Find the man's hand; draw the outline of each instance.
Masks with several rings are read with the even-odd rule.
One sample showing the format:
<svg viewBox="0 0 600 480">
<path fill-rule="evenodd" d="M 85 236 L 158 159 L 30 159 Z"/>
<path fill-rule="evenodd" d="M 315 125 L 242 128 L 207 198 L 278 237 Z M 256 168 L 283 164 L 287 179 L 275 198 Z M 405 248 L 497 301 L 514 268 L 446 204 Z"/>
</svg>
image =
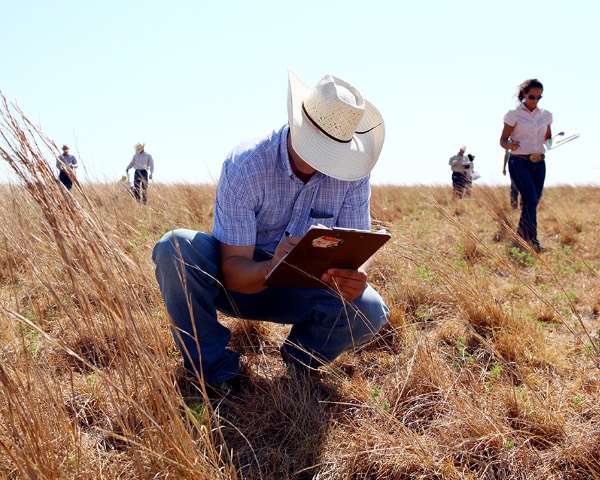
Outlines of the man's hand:
<svg viewBox="0 0 600 480">
<path fill-rule="evenodd" d="M 359 297 L 366 288 L 367 280 L 367 273 L 361 269 L 362 270 L 355 270 L 334 268 L 330 269 L 321 276 L 321 280 L 327 283 L 341 295 L 345 300 L 350 301 L 354 300 Z"/>
<path fill-rule="evenodd" d="M 221 243 L 221 264 L 223 276 L 223 283 L 226 289 L 236 292 L 248 294 L 256 293 L 264 290 L 264 282 L 266 274 L 272 270 L 275 266 L 299 241 L 301 237 L 293 237 L 285 236 L 278 246 L 275 253 L 272 258 L 267 261 L 257 262 L 253 260 L 255 245 L 245 246 L 232 246 Z"/>
<path fill-rule="evenodd" d="M 274 254 L 271 260 L 270 268 L 273 268 L 283 257 L 289 253 L 296 244 L 300 241 L 302 237 L 297 237 L 285 236 L 278 245 Z"/>
</svg>

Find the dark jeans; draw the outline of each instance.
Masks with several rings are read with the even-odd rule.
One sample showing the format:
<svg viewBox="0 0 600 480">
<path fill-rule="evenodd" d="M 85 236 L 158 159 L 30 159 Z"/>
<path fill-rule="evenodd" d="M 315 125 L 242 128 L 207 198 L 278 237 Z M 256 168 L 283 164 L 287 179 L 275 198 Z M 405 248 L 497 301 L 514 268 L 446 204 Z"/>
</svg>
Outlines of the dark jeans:
<svg viewBox="0 0 600 480">
<path fill-rule="evenodd" d="M 145 205 L 147 202 L 148 175 L 148 170 L 135 170 L 134 179 L 134 196 L 139 203 L 140 199 Z"/>
<path fill-rule="evenodd" d="M 511 180 L 510 195 L 510 202 L 511 206 L 514 210 L 518 208 L 518 200 L 519 192 L 514 182 L 514 181 Z"/>
<path fill-rule="evenodd" d="M 537 237 L 537 206 L 541 198 L 545 179 L 546 167 L 544 159 L 538 163 L 534 163 L 528 160 L 511 155 L 509 162 L 509 170 L 511 179 L 521 195 L 522 206 L 522 210 L 517 232 L 525 241 L 536 244 L 540 244 Z"/>
<path fill-rule="evenodd" d="M 455 196 L 461 198 L 467 193 L 467 197 L 470 193 L 467 189 L 468 183 L 470 179 L 468 178 L 466 173 L 458 172 L 453 172 L 452 177 L 453 189 Z"/>
<path fill-rule="evenodd" d="M 71 179 L 67 173 L 61 170 L 59 174 L 59 179 L 68 190 L 71 190 L 72 188 L 73 183 Z"/>
</svg>

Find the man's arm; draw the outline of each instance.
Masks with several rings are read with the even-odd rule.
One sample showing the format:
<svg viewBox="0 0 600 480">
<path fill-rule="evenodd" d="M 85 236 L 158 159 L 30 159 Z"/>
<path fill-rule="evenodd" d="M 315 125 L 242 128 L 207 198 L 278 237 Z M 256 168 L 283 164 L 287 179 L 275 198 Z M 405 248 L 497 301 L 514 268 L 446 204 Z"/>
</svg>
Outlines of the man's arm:
<svg viewBox="0 0 600 480">
<path fill-rule="evenodd" d="M 266 288 L 263 284 L 267 275 L 271 270 L 299 241 L 301 237 L 285 237 L 279 244 L 274 255 L 270 260 L 258 262 L 253 260 L 255 245 L 245 246 L 234 246 L 221 243 L 221 265 L 223 277 L 223 283 L 226 289 L 235 292 L 250 294 L 259 292 Z"/>
</svg>

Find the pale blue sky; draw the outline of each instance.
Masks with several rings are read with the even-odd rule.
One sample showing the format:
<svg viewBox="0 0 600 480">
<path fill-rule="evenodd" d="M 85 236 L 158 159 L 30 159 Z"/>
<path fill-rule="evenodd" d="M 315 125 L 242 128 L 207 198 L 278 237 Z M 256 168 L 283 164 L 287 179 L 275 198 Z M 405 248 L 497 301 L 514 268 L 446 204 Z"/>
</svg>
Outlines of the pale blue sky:
<svg viewBox="0 0 600 480">
<path fill-rule="evenodd" d="M 60 145 L 68 142 L 82 165 L 78 173 L 81 180 L 117 181 L 132 157 L 134 144 L 141 140 L 156 161 L 155 181 L 200 183 L 217 180 L 225 154 L 240 141 L 283 125 L 287 120 L 287 68 L 291 69 L 310 86 L 328 72 L 354 84 L 382 113 L 386 122 L 386 145 L 372 175 L 373 183 L 410 184 L 450 184 L 450 169 L 447 163 L 462 142 L 474 156 L 481 183 L 508 184 L 509 180 L 501 175 L 503 152 L 498 143 L 504 113 L 515 106 L 515 90 L 524 79 L 538 77 L 546 88 L 540 105 L 554 113 L 553 131 L 579 129 L 582 137 L 548 154 L 547 184 L 600 184 L 600 163 L 596 146 L 600 122 L 595 86 L 600 85 L 600 67 L 598 62 L 600 3 L 596 1 L 414 1 L 307 0 L 302 2 L 270 1 L 84 1 L 0 0 L 2 7 L 0 90 Z"/>
</svg>

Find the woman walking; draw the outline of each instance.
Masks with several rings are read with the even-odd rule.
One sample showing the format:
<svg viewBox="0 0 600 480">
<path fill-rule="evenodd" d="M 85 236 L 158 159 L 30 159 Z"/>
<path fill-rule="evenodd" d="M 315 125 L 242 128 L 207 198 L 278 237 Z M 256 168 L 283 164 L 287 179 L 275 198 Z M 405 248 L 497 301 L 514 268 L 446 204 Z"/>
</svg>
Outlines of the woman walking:
<svg viewBox="0 0 600 480">
<path fill-rule="evenodd" d="M 545 141 L 551 138 L 551 125 L 553 120 L 552 113 L 537 106 L 542 97 L 543 85 L 538 79 L 529 79 L 522 83 L 519 88 L 518 95 L 519 105 L 504 116 L 504 125 L 500 140 L 500 144 L 503 149 L 510 151 L 508 163 L 511 180 L 516 186 L 521 195 L 522 209 L 517 232 L 536 252 L 540 252 L 541 248 L 537 234 L 537 206 L 542 195 L 546 171 L 544 148 Z"/>
</svg>

